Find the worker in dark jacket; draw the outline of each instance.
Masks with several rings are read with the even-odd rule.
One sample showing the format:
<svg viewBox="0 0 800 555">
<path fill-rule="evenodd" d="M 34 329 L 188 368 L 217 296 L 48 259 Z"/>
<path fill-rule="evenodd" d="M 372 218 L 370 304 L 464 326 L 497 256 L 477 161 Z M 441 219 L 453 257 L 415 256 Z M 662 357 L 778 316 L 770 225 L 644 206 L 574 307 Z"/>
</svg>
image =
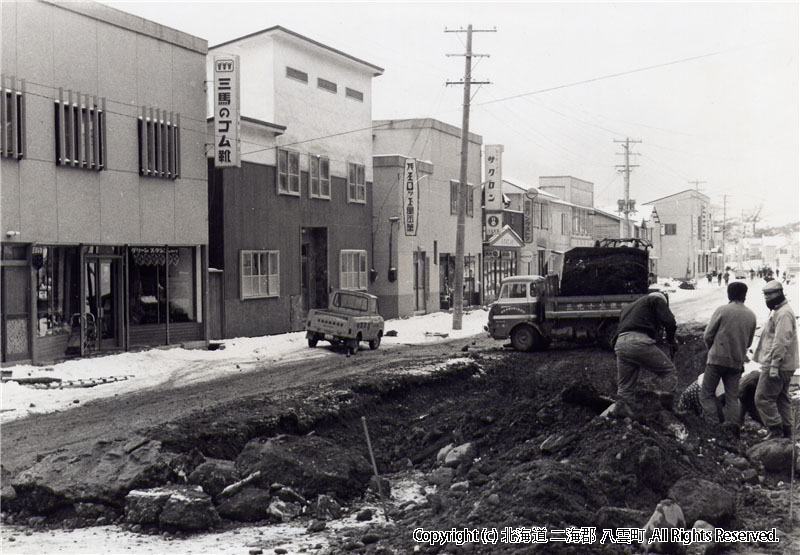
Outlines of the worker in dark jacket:
<svg viewBox="0 0 800 555">
<path fill-rule="evenodd" d="M 727 290 L 729 303 L 716 309 L 711 318 L 704 332 L 704 342 L 708 350 L 700 401 L 704 409 L 705 419 L 711 423 L 717 423 L 717 416 L 715 398 L 717 385 L 721 379 L 725 390 L 725 424 L 735 433 L 739 430 L 740 410 L 738 399 L 739 382 L 742 374 L 747 350 L 752 343 L 756 326 L 756 317 L 752 310 L 744 305 L 748 288 L 745 283 L 736 281 L 728 285 Z"/>
<path fill-rule="evenodd" d="M 663 293 L 655 292 L 647 295 L 626 306 L 621 312 L 616 336 L 615 351 L 617 362 L 617 400 L 610 412 L 613 416 L 633 416 L 632 405 L 635 397 L 634 388 L 639 376 L 640 369 L 644 368 L 659 376 L 662 391 L 659 396 L 671 407 L 672 401 L 677 384 L 677 375 L 675 365 L 656 344 L 663 328 L 668 343 L 675 344 L 676 320 L 669 308 L 667 298 Z"/>
</svg>

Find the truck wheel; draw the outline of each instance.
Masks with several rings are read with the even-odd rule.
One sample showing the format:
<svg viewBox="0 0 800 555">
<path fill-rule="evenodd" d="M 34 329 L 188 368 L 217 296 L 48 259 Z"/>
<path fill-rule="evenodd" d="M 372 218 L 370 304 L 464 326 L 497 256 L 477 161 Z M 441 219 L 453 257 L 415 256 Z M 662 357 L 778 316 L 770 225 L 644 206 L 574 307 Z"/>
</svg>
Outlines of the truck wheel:
<svg viewBox="0 0 800 555">
<path fill-rule="evenodd" d="M 345 342 L 346 352 L 353 355 L 357 354 L 359 344 L 358 340 L 350 339 Z"/>
<path fill-rule="evenodd" d="M 382 334 L 379 332 L 376 338 L 370 341 L 369 342 L 369 346 L 371 350 L 375 350 L 379 347 L 381 342 Z"/>
<path fill-rule="evenodd" d="M 313 335 L 307 339 L 309 348 L 313 348 L 316 347 L 320 338 L 316 335 Z"/>
<path fill-rule="evenodd" d="M 532 327 L 525 325 L 521 325 L 514 329 L 511 335 L 511 343 L 515 350 L 526 352 L 527 351 L 531 351 L 539 341 L 539 334 Z"/>
</svg>

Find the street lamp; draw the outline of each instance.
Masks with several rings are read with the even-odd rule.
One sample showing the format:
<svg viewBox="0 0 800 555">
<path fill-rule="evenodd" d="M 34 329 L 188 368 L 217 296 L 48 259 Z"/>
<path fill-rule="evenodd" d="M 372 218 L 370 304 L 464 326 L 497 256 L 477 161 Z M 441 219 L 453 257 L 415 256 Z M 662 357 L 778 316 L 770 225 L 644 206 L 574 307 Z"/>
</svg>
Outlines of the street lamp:
<svg viewBox="0 0 800 555">
<path fill-rule="evenodd" d="M 397 278 L 397 270 L 393 267 L 392 260 L 393 231 L 394 224 L 399 222 L 399 217 L 393 216 L 388 218 L 390 227 L 389 232 L 389 262 L 388 275 L 387 277 L 389 282 L 394 282 Z"/>
</svg>

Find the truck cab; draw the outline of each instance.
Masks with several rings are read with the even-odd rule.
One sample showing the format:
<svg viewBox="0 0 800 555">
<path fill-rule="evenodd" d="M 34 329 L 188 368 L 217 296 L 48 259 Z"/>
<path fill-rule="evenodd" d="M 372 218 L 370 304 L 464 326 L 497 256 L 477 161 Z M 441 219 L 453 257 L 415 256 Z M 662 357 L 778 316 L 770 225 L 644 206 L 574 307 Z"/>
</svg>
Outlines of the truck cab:
<svg viewBox="0 0 800 555">
<path fill-rule="evenodd" d="M 544 301 L 546 289 L 546 278 L 538 275 L 524 275 L 510 277 L 503 280 L 498 298 L 490 307 L 487 329 L 489 335 L 496 339 L 510 338 L 516 350 L 531 350 L 537 347 L 544 347 L 546 342 L 544 333 L 541 327 L 544 320 Z"/>
</svg>

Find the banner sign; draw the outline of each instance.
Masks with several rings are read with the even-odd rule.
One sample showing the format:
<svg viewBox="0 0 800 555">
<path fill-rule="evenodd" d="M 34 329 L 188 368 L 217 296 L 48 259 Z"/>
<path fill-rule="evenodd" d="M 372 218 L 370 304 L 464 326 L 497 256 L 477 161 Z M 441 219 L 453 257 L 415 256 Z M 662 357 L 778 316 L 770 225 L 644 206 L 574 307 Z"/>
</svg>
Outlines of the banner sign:
<svg viewBox="0 0 800 555">
<path fill-rule="evenodd" d="M 490 211 L 502 212 L 504 206 L 502 188 L 502 165 L 501 160 L 503 149 L 503 145 L 486 145 L 485 150 L 485 210 Z"/>
<path fill-rule="evenodd" d="M 240 66 L 239 55 L 214 55 L 213 59 L 214 73 L 214 98 L 213 102 L 214 112 L 214 155 L 216 168 L 235 167 L 241 167 L 240 150 Z"/>
<path fill-rule="evenodd" d="M 403 210 L 406 236 L 416 236 L 419 210 L 419 186 L 417 176 L 416 163 L 416 159 L 406 159 L 404 175 L 404 184 L 402 196 Z"/>
<path fill-rule="evenodd" d="M 523 226 L 523 239 L 525 243 L 533 243 L 533 202 L 528 199 L 524 199 Z"/>
</svg>

